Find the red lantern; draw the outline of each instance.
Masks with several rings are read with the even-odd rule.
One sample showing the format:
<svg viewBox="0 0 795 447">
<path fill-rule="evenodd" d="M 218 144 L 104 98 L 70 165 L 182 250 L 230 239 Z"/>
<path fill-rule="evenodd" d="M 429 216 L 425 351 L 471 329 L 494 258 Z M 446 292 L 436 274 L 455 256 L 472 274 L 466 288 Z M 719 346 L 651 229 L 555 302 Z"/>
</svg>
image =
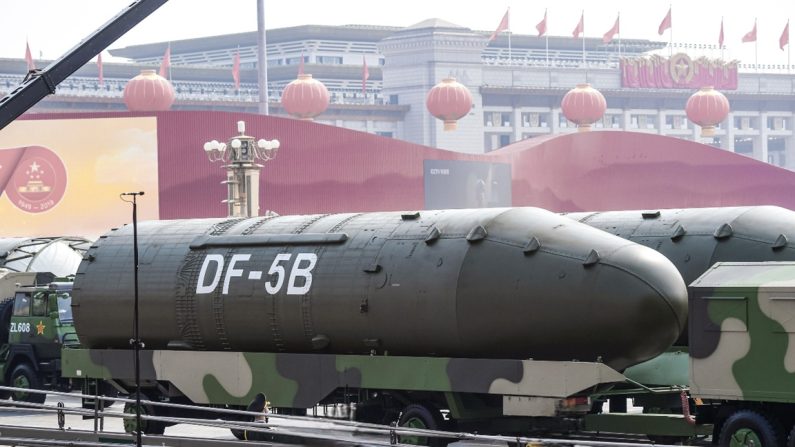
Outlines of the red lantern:
<svg viewBox="0 0 795 447">
<path fill-rule="evenodd" d="M 155 73 L 155 70 L 142 70 L 140 74 L 136 76 L 126 84 L 123 95 L 125 103 L 129 111 L 164 111 L 169 109 L 175 101 L 175 92 L 173 87 L 169 81 Z"/>
<path fill-rule="evenodd" d="M 428 92 L 426 99 L 426 107 L 433 116 L 444 121 L 444 131 L 456 130 L 457 126 L 457 121 L 468 114 L 472 107 L 472 97 L 469 89 L 457 81 L 453 78 L 445 78 Z"/>
<path fill-rule="evenodd" d="M 329 104 L 329 92 L 323 83 L 313 78 L 311 74 L 299 74 L 298 79 L 291 82 L 286 86 L 282 93 L 281 101 L 288 114 L 297 118 L 305 120 L 311 120 L 325 111 Z"/>
<path fill-rule="evenodd" d="M 579 84 L 573 89 L 566 93 L 562 101 L 561 106 L 563 112 L 567 120 L 577 124 L 580 132 L 591 130 L 591 125 L 603 117 L 606 107 L 606 101 L 603 95 L 597 90 L 587 84 Z"/>
<path fill-rule="evenodd" d="M 686 112 L 688 119 L 701 127 L 701 137 L 708 137 L 714 136 L 715 132 L 715 126 L 722 122 L 727 116 L 730 110 L 729 101 L 723 94 L 717 91 L 712 86 L 703 87 L 689 98 L 686 104 Z"/>
</svg>

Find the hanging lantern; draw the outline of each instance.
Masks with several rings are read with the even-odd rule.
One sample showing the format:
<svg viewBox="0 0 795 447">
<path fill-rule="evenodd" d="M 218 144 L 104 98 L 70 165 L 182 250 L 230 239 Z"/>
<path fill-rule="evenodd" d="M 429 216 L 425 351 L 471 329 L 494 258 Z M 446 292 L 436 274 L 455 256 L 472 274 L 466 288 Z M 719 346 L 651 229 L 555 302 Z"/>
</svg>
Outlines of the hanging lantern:
<svg viewBox="0 0 795 447">
<path fill-rule="evenodd" d="M 561 103 L 561 107 L 566 119 L 578 125 L 578 131 L 582 132 L 591 130 L 591 125 L 602 118 L 606 109 L 606 101 L 602 93 L 592 87 L 587 84 L 579 84 L 573 89 L 566 93 Z"/>
<path fill-rule="evenodd" d="M 142 70 L 140 74 L 136 76 L 126 84 L 123 95 L 125 103 L 129 111 L 164 111 L 170 109 L 175 99 L 175 92 L 171 83 L 166 79 L 160 76 L 153 70 Z"/>
<path fill-rule="evenodd" d="M 311 120 L 325 111 L 329 104 L 329 92 L 323 83 L 313 78 L 311 74 L 302 74 L 298 74 L 298 79 L 291 82 L 286 86 L 282 93 L 281 101 L 285 109 L 288 114 L 297 118 L 305 120 Z"/>
<path fill-rule="evenodd" d="M 730 105 L 728 99 L 721 93 L 710 86 L 702 88 L 691 96 L 688 100 L 685 108 L 688 119 L 701 127 L 701 137 L 710 137 L 715 135 L 715 127 L 723 121 L 727 117 L 730 110 Z"/>
<path fill-rule="evenodd" d="M 428 92 L 426 99 L 426 107 L 431 114 L 444 122 L 444 131 L 456 130 L 457 126 L 457 121 L 467 115 L 470 111 L 472 107 L 472 97 L 469 89 L 462 84 L 456 81 L 455 78 L 445 78 Z"/>
</svg>

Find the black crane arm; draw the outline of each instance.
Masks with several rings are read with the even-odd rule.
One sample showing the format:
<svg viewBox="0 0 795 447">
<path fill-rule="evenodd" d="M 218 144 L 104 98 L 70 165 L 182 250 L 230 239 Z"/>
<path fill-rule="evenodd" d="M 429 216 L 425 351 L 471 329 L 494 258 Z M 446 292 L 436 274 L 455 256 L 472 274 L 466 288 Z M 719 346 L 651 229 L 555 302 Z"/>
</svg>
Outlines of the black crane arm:
<svg viewBox="0 0 795 447">
<path fill-rule="evenodd" d="M 103 25 L 57 60 L 53 62 L 42 70 L 31 71 L 20 86 L 0 100 L 0 129 L 2 129 L 45 97 L 50 94 L 54 93 L 57 86 L 81 67 L 161 6 L 169 0 L 135 0 L 117 15 Z"/>
</svg>

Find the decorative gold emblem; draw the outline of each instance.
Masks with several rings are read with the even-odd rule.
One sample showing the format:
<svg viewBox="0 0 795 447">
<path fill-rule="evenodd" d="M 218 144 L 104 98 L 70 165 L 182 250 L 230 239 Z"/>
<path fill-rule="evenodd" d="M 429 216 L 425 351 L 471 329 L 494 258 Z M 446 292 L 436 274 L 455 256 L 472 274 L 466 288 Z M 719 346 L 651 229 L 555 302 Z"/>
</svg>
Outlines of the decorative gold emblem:
<svg viewBox="0 0 795 447">
<path fill-rule="evenodd" d="M 692 60 L 687 54 L 682 53 L 678 53 L 671 56 L 669 60 L 670 72 L 673 81 L 677 84 L 688 84 L 693 79 L 695 72 L 695 67 Z"/>
</svg>

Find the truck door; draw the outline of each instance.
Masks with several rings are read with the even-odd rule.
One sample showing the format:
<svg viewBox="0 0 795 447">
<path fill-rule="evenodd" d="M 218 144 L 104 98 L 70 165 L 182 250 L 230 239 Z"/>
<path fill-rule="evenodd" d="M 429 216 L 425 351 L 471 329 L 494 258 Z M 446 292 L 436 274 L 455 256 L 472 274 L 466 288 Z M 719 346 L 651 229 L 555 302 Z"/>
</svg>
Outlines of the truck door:
<svg viewBox="0 0 795 447">
<path fill-rule="evenodd" d="M 55 335 L 53 322 L 50 316 L 47 292 L 41 291 L 37 292 L 18 292 L 15 298 L 15 306 L 10 327 L 11 343 L 30 344 L 38 360 L 54 359 L 60 357 L 60 345 L 54 339 Z"/>
</svg>

